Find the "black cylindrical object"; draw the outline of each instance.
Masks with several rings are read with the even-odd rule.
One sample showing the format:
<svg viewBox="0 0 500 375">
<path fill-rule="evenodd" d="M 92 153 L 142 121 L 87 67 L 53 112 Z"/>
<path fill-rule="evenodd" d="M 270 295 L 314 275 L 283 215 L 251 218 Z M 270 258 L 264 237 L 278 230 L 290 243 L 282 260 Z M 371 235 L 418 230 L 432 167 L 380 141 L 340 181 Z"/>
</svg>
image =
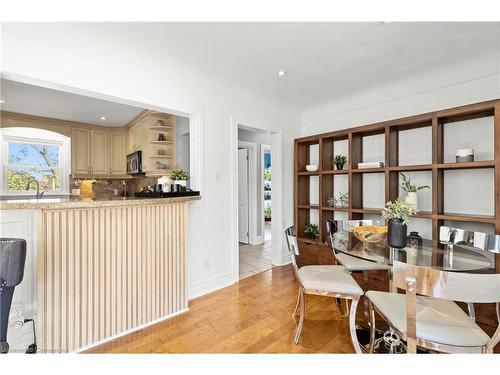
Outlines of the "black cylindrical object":
<svg viewBox="0 0 500 375">
<path fill-rule="evenodd" d="M 9 315 L 15 286 L 20 284 L 23 279 L 26 255 L 26 242 L 24 239 L 10 238 L 1 238 L 0 241 L 0 353 L 7 353 L 9 349 L 7 341 L 7 334 Z"/>
<path fill-rule="evenodd" d="M 392 219 L 388 221 L 388 231 L 387 242 L 390 247 L 399 248 L 404 248 L 407 243 L 407 225 L 402 222 L 404 221 L 397 219 Z"/>
</svg>

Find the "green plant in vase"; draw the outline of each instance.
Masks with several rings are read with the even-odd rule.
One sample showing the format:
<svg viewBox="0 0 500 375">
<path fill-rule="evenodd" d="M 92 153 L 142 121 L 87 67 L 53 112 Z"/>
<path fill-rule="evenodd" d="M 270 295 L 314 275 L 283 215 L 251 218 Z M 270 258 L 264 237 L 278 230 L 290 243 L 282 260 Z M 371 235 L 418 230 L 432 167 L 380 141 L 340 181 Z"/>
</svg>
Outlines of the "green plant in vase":
<svg viewBox="0 0 500 375">
<path fill-rule="evenodd" d="M 388 244 L 390 247 L 401 248 L 405 248 L 407 241 L 407 227 L 410 218 L 416 214 L 416 209 L 414 205 L 405 201 L 405 200 L 398 197 L 394 202 L 390 201 L 386 203 L 386 207 L 381 211 L 382 215 L 388 224 Z"/>
<path fill-rule="evenodd" d="M 173 181 L 174 185 L 180 185 L 185 189 L 187 184 L 187 180 L 191 179 L 189 173 L 181 169 L 175 169 L 170 173 L 169 178 Z"/>
<path fill-rule="evenodd" d="M 311 239 L 315 239 L 318 234 L 319 236 L 319 226 L 315 224 L 309 224 L 305 226 L 304 230 L 304 234 L 308 235 Z"/>
<path fill-rule="evenodd" d="M 411 183 L 411 179 L 403 173 L 401 173 L 402 179 L 401 186 L 402 190 L 406 193 L 405 196 L 405 201 L 409 203 L 414 205 L 415 208 L 418 212 L 418 197 L 417 192 L 424 189 L 430 189 L 429 185 L 416 185 Z"/>
<path fill-rule="evenodd" d="M 347 157 L 344 155 L 338 154 L 337 156 L 336 154 L 333 160 L 333 163 L 337 169 L 338 170 L 342 170 L 347 161 Z"/>
<path fill-rule="evenodd" d="M 272 210 L 270 207 L 264 209 L 264 215 L 265 221 L 269 221 L 271 220 Z"/>
</svg>

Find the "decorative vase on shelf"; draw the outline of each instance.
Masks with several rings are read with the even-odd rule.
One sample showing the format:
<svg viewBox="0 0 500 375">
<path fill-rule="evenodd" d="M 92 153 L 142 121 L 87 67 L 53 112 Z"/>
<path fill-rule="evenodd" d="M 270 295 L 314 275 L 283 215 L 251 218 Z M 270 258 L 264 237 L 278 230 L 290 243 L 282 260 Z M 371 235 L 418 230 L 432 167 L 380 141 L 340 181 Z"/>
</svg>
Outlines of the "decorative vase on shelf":
<svg viewBox="0 0 500 375">
<path fill-rule="evenodd" d="M 406 196 L 405 197 L 405 201 L 409 204 L 411 204 L 416 208 L 414 209 L 418 211 L 418 196 L 417 192 L 407 192 Z"/>
<path fill-rule="evenodd" d="M 423 243 L 423 239 L 419 234 L 419 233 L 415 231 L 411 231 L 409 235 L 407 237 L 408 247 L 411 247 L 418 250 L 422 249 Z"/>
<path fill-rule="evenodd" d="M 183 192 L 181 191 L 186 191 L 187 184 L 187 180 L 175 180 L 174 182 L 174 186 L 176 189 L 176 191 Z"/>
<path fill-rule="evenodd" d="M 345 163 L 341 164 L 337 164 L 335 165 L 337 170 L 343 170 L 344 168 Z"/>
<path fill-rule="evenodd" d="M 388 221 L 388 227 L 387 242 L 390 247 L 399 248 L 404 248 L 407 243 L 407 225 L 403 223 L 403 221 L 399 219 L 392 219 Z"/>
</svg>

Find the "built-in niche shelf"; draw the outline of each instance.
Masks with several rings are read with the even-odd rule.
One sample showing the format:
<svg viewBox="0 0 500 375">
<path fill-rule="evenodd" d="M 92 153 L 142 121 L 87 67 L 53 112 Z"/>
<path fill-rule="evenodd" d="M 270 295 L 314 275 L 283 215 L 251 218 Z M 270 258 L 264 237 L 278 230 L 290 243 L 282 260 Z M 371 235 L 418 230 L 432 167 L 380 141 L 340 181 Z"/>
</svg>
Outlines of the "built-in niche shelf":
<svg viewBox="0 0 500 375">
<path fill-rule="evenodd" d="M 304 227 L 311 222 L 312 217 L 319 221 L 320 235 L 316 240 L 307 239 L 307 243 L 323 244 L 326 238 L 325 220 L 340 217 L 347 219 L 358 219 L 380 217 L 382 208 L 385 202 L 396 199 L 400 194 L 400 172 L 407 173 L 414 182 L 431 186 L 431 190 L 420 192 L 424 206 L 414 217 L 415 226 L 419 228 L 426 227 L 433 239 L 438 238 L 439 227 L 445 222 L 485 225 L 500 233 L 500 121 L 500 99 L 394 120 L 295 139 L 295 181 L 294 185 L 295 225 L 301 241 Z M 489 184 L 487 190 L 481 190 L 469 199 L 477 199 L 483 206 L 492 204 L 491 212 L 450 212 L 454 205 L 446 204 L 445 193 L 449 177 L 462 174 L 462 182 L 454 184 L 453 189 L 462 189 L 461 196 L 466 196 L 468 191 L 474 191 L 474 184 Z M 477 155 L 474 162 L 456 163 L 451 156 L 458 148 L 475 148 Z M 345 207 L 329 207 L 328 198 L 340 192 L 349 192 L 349 205 Z M 336 154 L 347 155 L 347 163 L 341 171 L 333 166 L 332 160 Z M 384 166 L 379 168 L 359 169 L 358 163 L 383 160 Z M 305 167 L 309 164 L 319 164 L 318 172 L 307 172 Z M 480 181 L 467 181 L 467 171 L 481 171 L 472 178 Z M 319 203 L 312 202 L 312 196 L 319 196 Z M 379 195 L 374 200 L 369 191 Z M 340 179 L 343 179 L 342 188 L 338 188 Z M 475 133 L 469 138 L 469 132 Z"/>
<path fill-rule="evenodd" d="M 173 126 L 169 126 L 165 125 L 166 126 L 152 126 L 148 129 L 160 132 L 164 131 L 167 132 L 171 131 L 175 128 Z"/>
<path fill-rule="evenodd" d="M 149 143 L 154 144 L 166 144 L 164 145 L 169 144 L 173 144 L 176 142 L 172 141 L 152 141 Z"/>
</svg>

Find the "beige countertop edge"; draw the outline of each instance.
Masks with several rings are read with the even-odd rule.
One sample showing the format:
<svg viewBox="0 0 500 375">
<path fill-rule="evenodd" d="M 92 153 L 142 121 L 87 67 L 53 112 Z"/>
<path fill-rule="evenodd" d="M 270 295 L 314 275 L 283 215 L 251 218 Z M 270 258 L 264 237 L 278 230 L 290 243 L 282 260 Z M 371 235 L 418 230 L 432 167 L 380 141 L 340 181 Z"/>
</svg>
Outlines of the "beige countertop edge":
<svg viewBox="0 0 500 375">
<path fill-rule="evenodd" d="M 180 203 L 202 199 L 200 196 L 190 196 L 188 197 L 158 198 L 131 198 L 120 200 L 121 199 L 103 200 L 96 200 L 66 201 L 62 200 L 59 202 L 49 201 L 45 202 L 42 200 L 37 202 L 35 201 L 28 201 L 24 202 L 20 200 L 12 202 L 13 201 L 0 201 L 0 210 L 33 209 L 51 210 L 54 209 L 69 209 L 90 208 L 113 207 L 149 205 Z"/>
</svg>

